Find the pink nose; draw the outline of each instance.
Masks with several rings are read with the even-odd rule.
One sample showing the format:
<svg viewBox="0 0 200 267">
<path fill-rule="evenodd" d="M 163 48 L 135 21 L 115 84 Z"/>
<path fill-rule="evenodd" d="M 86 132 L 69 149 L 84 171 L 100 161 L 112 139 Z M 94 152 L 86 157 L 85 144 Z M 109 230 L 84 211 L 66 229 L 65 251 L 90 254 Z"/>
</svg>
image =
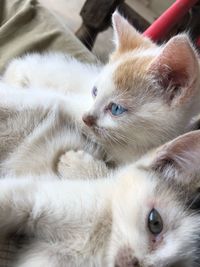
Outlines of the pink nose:
<svg viewBox="0 0 200 267">
<path fill-rule="evenodd" d="M 122 259 L 120 259 L 122 260 L 114 264 L 116 265 L 113 266 L 118 267 L 140 267 L 139 260 L 138 262 L 137 258 L 130 259 L 126 258 Z"/>
<path fill-rule="evenodd" d="M 115 261 L 114 267 L 141 267 L 141 266 L 138 259 L 135 257 L 133 249 L 127 246 L 128 247 L 124 247 L 120 248 L 116 256 Z"/>
<path fill-rule="evenodd" d="M 92 115 L 83 115 L 82 119 L 87 126 L 90 127 L 94 126 L 96 123 L 96 117 Z"/>
</svg>

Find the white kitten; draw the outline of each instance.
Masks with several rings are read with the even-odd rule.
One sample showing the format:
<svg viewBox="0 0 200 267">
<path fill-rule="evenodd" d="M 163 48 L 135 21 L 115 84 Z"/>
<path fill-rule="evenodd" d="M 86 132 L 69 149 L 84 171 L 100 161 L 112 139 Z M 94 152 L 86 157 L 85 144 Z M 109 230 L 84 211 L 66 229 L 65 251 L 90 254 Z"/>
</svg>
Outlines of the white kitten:
<svg viewBox="0 0 200 267">
<path fill-rule="evenodd" d="M 81 63 L 76 60 L 60 54 L 52 54 L 40 55 L 36 54 L 24 56 L 11 62 L 6 71 L 3 79 L 8 83 L 27 88 L 34 86 L 48 90 L 54 90 L 66 94 L 73 91 L 77 93 L 77 97 L 84 106 L 73 110 L 81 117 L 85 110 L 90 110 L 82 116 L 84 122 L 97 141 L 102 144 L 107 153 L 111 155 L 116 164 L 126 163 L 139 157 L 150 149 L 159 145 L 187 131 L 191 118 L 199 113 L 200 93 L 200 83 L 198 58 L 195 51 L 186 35 L 178 35 L 162 46 L 158 46 L 137 32 L 125 19 L 115 12 L 113 16 L 113 23 L 115 35 L 116 49 L 110 58 L 108 64 L 103 67 Z M 92 94 L 94 98 L 94 104 L 91 98 Z"/>
<path fill-rule="evenodd" d="M 183 136 L 162 147 L 157 151 L 150 154 L 136 163 L 119 170 L 109 178 L 86 181 L 59 180 L 49 181 L 52 177 L 47 174 L 38 181 L 38 177 L 25 177 L 21 179 L 15 178 L 0 179 L 0 239 L 2 243 L 7 238 L 16 234 L 25 237 L 27 243 L 19 250 L 18 259 L 10 266 L 21 267 L 41 267 L 45 266 L 56 267 L 64 266 L 87 267 L 184 267 L 198 266 L 195 262 L 200 221 L 199 214 L 193 211 L 196 199 L 193 194 L 199 185 L 199 171 L 200 161 L 196 154 L 200 154 L 200 130 Z M 194 168 L 187 168 L 190 164 Z"/>
</svg>

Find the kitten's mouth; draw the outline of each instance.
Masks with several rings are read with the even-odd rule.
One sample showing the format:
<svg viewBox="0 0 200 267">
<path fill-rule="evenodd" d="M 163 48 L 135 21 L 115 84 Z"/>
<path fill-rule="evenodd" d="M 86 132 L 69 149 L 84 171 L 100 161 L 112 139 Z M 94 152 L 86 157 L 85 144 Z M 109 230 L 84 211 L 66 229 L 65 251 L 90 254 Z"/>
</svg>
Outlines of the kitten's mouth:
<svg viewBox="0 0 200 267">
<path fill-rule="evenodd" d="M 92 126 L 94 127 L 91 127 L 91 129 L 96 136 L 101 136 L 101 137 L 105 135 L 106 133 L 106 129 L 101 127 L 96 126 Z"/>
<path fill-rule="evenodd" d="M 97 135 L 101 135 L 102 132 L 102 128 L 98 127 L 99 126 L 95 126 L 90 129 Z"/>
</svg>

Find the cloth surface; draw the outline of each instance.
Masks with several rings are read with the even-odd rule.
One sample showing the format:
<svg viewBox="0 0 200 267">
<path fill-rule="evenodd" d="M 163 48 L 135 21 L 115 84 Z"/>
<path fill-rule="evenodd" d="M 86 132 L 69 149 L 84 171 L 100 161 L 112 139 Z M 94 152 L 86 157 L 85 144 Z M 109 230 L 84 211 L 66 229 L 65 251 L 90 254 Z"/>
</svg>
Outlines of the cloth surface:
<svg viewBox="0 0 200 267">
<path fill-rule="evenodd" d="M 91 62 L 95 62 L 95 56 L 87 50 L 84 46 L 66 26 L 61 20 L 48 10 L 42 6 L 35 0 L 0 0 L 0 73 L 5 67 L 10 59 L 28 52 L 41 51 L 58 51 L 67 53 L 83 61 Z"/>
</svg>

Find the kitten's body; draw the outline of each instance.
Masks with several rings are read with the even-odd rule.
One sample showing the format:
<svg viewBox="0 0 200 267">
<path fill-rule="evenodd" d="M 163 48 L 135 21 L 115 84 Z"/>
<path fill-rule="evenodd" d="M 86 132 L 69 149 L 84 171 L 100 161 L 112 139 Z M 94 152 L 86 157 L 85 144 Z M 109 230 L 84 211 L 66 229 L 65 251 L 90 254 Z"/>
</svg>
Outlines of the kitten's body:
<svg viewBox="0 0 200 267">
<path fill-rule="evenodd" d="M 165 146 L 159 150 L 158 154 L 144 158 L 135 164 L 125 167 L 108 177 L 97 180 L 83 181 L 74 181 L 70 180 L 58 181 L 54 176 L 47 174 L 40 178 L 27 176 L 21 179 L 15 178 L 0 180 L 0 239 L 3 243 L 5 238 L 16 235 L 16 233 L 26 238 L 28 244 L 20 249 L 16 261 L 9 266 L 20 267 L 40 267 L 44 266 L 57 267 L 65 266 L 78 267 L 164 267 L 195 267 L 195 257 L 200 219 L 198 214 L 190 210 L 196 199 L 191 199 L 192 193 L 195 189 L 196 180 L 199 184 L 199 176 L 195 178 L 196 168 L 199 169 L 199 160 L 193 161 L 193 155 L 179 145 L 182 141 L 188 145 L 200 139 L 200 132 L 176 140 L 171 144 Z M 148 222 L 151 211 L 156 209 L 163 220 L 158 234 L 153 234 Z M 181 173 L 190 161 L 194 162 L 189 181 Z M 181 155 L 182 161 L 168 166 L 169 162 L 164 159 L 177 160 L 177 155 Z M 171 168 L 178 176 L 165 176 Z M 197 146 L 195 153 L 199 151 L 199 146 Z"/>
<path fill-rule="evenodd" d="M 67 151 L 74 150 L 83 150 L 92 155 L 96 160 L 101 159 L 102 170 L 106 168 L 102 160 L 107 161 L 107 157 L 105 152 L 97 143 L 87 136 L 87 134 L 76 121 L 78 120 L 74 111 L 73 113 L 75 116 L 70 115 L 75 101 L 78 106 L 78 99 L 76 98 L 71 106 L 71 101 L 72 95 L 64 97 L 53 92 L 47 95 L 40 91 L 21 91 L 7 86 L 1 82 L 0 99 L 0 158 L 1 162 L 0 167 L 0 171 L 1 175 L 13 174 L 18 175 L 29 173 L 34 174 L 40 174 L 47 171 L 57 173 L 59 157 Z M 103 174 L 99 168 L 99 173 L 95 174 L 101 176 Z M 87 171 L 89 176 L 90 170 Z M 80 175 L 81 178 L 81 170 Z"/>
<path fill-rule="evenodd" d="M 116 38 L 116 49 L 109 62 L 105 67 L 100 66 L 84 64 L 61 54 L 29 55 L 12 61 L 5 72 L 3 79 L 6 83 L 13 84 L 26 89 L 36 86 L 48 93 L 53 90 L 65 95 L 69 92 L 75 92 L 79 101 L 83 106 L 69 111 L 75 112 L 79 119 L 84 114 L 83 119 L 88 129 L 88 133 L 100 143 L 116 164 L 126 163 L 137 159 L 150 149 L 166 142 L 187 131 L 192 117 L 199 113 L 200 93 L 200 87 L 199 68 L 197 56 L 187 36 L 181 35 L 173 38 L 166 44 L 162 46 L 157 46 L 148 39 L 139 34 L 127 21 L 115 13 L 113 19 Z M 116 103 L 127 110 L 119 116 L 113 116 L 110 111 L 112 103 Z M 98 91 L 94 101 L 91 96 L 91 90 L 94 85 Z"/>
<path fill-rule="evenodd" d="M 54 52 L 41 55 L 36 53 L 26 55 L 26 56 L 13 60 L 6 71 L 3 78 L 5 81 L 13 85 L 17 85 L 24 88 L 31 87 L 39 88 L 43 88 L 43 90 L 51 90 L 63 93 L 67 93 L 70 91 L 82 95 L 86 95 L 90 98 L 91 102 L 87 103 L 89 107 L 92 103 L 92 98 L 90 90 L 93 86 L 95 79 L 97 78 L 103 67 L 103 66 L 95 64 L 89 64 L 83 63 L 68 55 L 65 55 L 61 53 L 52 53 Z"/>
</svg>

